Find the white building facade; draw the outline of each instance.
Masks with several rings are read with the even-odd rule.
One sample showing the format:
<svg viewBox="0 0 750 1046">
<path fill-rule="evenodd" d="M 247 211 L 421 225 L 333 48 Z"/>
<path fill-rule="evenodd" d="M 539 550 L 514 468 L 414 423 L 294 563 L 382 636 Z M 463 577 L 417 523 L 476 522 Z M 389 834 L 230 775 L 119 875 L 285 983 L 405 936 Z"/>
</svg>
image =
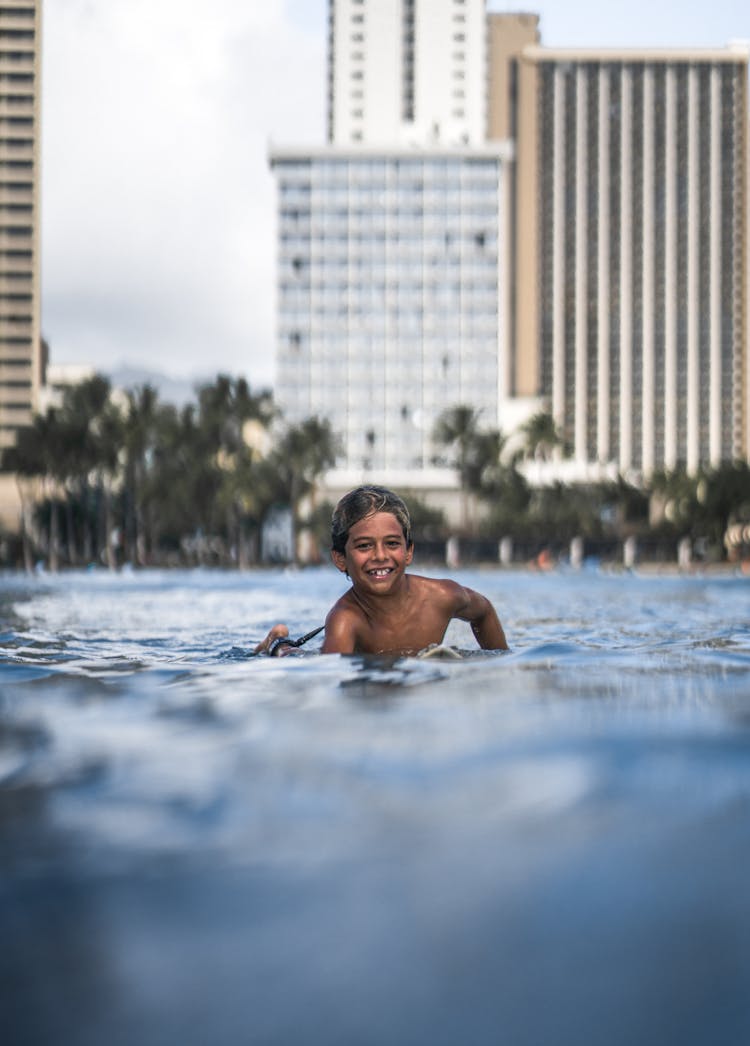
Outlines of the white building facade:
<svg viewBox="0 0 750 1046">
<path fill-rule="evenodd" d="M 417 488 L 455 486 L 455 472 L 439 466 L 440 449 L 431 440 L 435 422 L 442 410 L 465 402 L 478 409 L 487 426 L 497 426 L 506 391 L 504 289 L 506 285 L 506 182 L 511 167 L 507 145 L 477 149 L 380 150 L 327 148 L 312 151 L 276 150 L 271 158 L 279 189 L 277 399 L 286 419 L 294 423 L 314 414 L 327 418 L 343 439 L 344 451 L 334 481 L 342 487 L 367 480 Z"/>
<path fill-rule="evenodd" d="M 330 0 L 328 55 L 328 142 L 340 146 L 362 145 L 392 147 L 414 145 L 476 145 L 485 141 L 486 107 L 487 41 L 485 0 Z"/>
</svg>

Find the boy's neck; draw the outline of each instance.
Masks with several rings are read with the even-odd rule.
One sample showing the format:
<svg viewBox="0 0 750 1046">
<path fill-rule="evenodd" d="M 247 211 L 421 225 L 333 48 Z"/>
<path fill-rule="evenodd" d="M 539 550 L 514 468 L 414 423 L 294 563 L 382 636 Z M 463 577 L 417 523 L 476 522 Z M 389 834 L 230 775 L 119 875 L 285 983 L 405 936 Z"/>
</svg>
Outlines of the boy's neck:
<svg viewBox="0 0 750 1046">
<path fill-rule="evenodd" d="M 388 592 L 380 593 L 363 590 L 354 582 L 350 591 L 361 605 L 366 608 L 376 608 L 381 610 L 388 606 L 397 606 L 408 598 L 409 592 L 409 574 L 404 573 L 398 583 L 397 587 Z"/>
</svg>

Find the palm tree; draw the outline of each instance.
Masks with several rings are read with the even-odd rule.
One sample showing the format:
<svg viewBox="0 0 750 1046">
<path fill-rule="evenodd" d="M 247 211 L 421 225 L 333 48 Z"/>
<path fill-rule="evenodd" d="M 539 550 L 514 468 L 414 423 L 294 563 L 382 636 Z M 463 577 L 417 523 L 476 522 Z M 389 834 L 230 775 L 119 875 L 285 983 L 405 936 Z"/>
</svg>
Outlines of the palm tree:
<svg viewBox="0 0 750 1046">
<path fill-rule="evenodd" d="M 648 486 L 650 499 L 650 521 L 652 526 L 665 526 L 676 531 L 683 531 L 685 527 L 690 525 L 696 503 L 697 477 L 690 475 L 684 467 L 679 467 L 673 470 L 657 470 L 650 477 Z"/>
<path fill-rule="evenodd" d="M 552 415 L 544 411 L 539 411 L 530 417 L 521 427 L 521 431 L 525 439 L 525 457 L 535 460 L 548 461 L 555 449 L 563 445 L 563 439 Z"/>
<path fill-rule="evenodd" d="M 69 473 L 70 463 L 70 432 L 57 409 L 49 409 L 46 414 L 37 417 L 34 424 L 39 436 L 45 469 L 42 479 L 42 486 L 49 509 L 49 525 L 47 545 L 48 565 L 50 571 L 55 572 L 59 569 L 60 561 L 60 496 Z"/>
<path fill-rule="evenodd" d="M 188 403 L 179 409 L 173 405 L 166 405 L 158 414 L 158 437 L 155 441 L 148 472 L 145 478 L 143 494 L 152 549 L 176 555 L 187 537 L 208 533 L 215 514 L 216 498 L 220 483 L 220 474 L 214 456 L 209 455 L 194 404 Z"/>
<path fill-rule="evenodd" d="M 314 508 L 316 482 L 323 472 L 334 465 L 339 449 L 340 440 L 333 431 L 328 420 L 314 416 L 287 428 L 270 458 L 277 475 L 280 489 L 291 510 L 292 522 L 292 546 L 295 563 L 297 559 L 297 538 L 300 500 L 309 493 Z"/>
<path fill-rule="evenodd" d="M 124 535 L 128 558 L 131 563 L 144 565 L 153 551 L 149 526 L 148 497 L 148 474 L 153 465 L 154 450 L 159 437 L 162 406 L 159 402 L 158 393 L 150 384 L 144 384 L 126 392 L 127 402 L 123 418 L 123 443 L 125 459 L 124 502 Z"/>
<path fill-rule="evenodd" d="M 207 442 L 218 452 L 233 453 L 245 445 L 244 428 L 248 421 L 258 421 L 266 428 L 271 422 L 275 415 L 271 394 L 267 389 L 254 394 L 244 378 L 235 379 L 220 373 L 213 384 L 206 384 L 198 388 L 199 422 Z"/>
<path fill-rule="evenodd" d="M 245 523 L 248 488 L 254 481 L 254 463 L 258 456 L 257 448 L 249 444 L 249 426 L 253 423 L 266 430 L 276 413 L 270 392 L 266 389 L 254 394 L 244 378 L 236 379 L 220 374 L 213 384 L 204 385 L 198 389 L 199 409 L 199 422 L 207 468 L 215 468 L 217 483 L 215 502 L 217 514 L 211 526 L 224 531 L 229 550 L 234 549 L 240 565 L 244 565 L 246 544 Z"/>
<path fill-rule="evenodd" d="M 441 412 L 432 431 L 435 443 L 454 452 L 449 464 L 458 472 L 462 506 L 462 525 L 464 530 L 469 530 L 469 495 L 474 494 L 482 495 L 487 470 L 497 465 L 506 440 L 502 433 L 497 430 L 480 430 L 479 425 L 480 411 L 466 405 L 458 405 Z"/>
<path fill-rule="evenodd" d="M 116 547 L 121 539 L 121 528 L 116 525 L 113 502 L 115 490 L 121 469 L 121 454 L 124 438 L 124 415 L 115 403 L 108 401 L 92 423 L 91 433 L 96 442 L 95 470 L 102 497 L 102 512 L 101 521 L 103 528 L 102 538 L 104 546 L 106 563 L 111 570 L 117 566 L 117 556 Z"/>
<path fill-rule="evenodd" d="M 92 481 L 96 479 L 103 453 L 112 454 L 102 443 L 100 431 L 102 415 L 111 409 L 111 384 L 105 376 L 96 374 L 91 377 L 65 390 L 59 411 L 60 429 L 58 436 L 60 443 L 59 452 L 63 458 L 62 467 L 66 498 L 67 538 L 69 563 L 74 564 L 78 561 L 78 547 L 75 538 L 73 511 L 75 503 L 82 509 L 84 555 L 88 561 L 94 554 L 89 506 Z M 94 481 L 94 494 L 101 501 L 101 492 Z"/>
<path fill-rule="evenodd" d="M 724 539 L 728 526 L 733 522 L 750 522 L 750 465 L 745 461 L 725 462 L 714 468 L 705 471 L 698 479 L 696 490 L 696 504 L 691 531 L 694 537 L 707 537 L 715 548 L 724 549 Z"/>
</svg>

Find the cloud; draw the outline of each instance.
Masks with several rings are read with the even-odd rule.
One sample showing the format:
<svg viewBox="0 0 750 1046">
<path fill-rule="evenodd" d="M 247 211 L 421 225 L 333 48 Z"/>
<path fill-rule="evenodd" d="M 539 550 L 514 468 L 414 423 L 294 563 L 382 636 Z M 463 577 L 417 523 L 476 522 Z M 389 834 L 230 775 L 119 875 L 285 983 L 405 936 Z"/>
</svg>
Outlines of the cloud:
<svg viewBox="0 0 750 1046">
<path fill-rule="evenodd" d="M 46 8 L 43 58 L 43 327 L 55 361 L 84 361 L 105 369 L 127 361 L 182 375 L 206 375 L 222 369 L 245 374 L 255 386 L 271 379 L 274 335 L 275 191 L 267 160 L 269 140 L 322 142 L 324 131 L 324 25 L 291 19 L 282 0 L 211 0 L 64 0 Z"/>
</svg>

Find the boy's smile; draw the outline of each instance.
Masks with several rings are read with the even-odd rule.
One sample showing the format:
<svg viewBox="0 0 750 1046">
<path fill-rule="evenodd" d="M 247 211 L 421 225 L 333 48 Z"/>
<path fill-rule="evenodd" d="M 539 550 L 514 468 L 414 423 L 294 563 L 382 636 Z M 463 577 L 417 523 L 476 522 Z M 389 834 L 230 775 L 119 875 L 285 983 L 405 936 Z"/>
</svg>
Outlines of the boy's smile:
<svg viewBox="0 0 750 1046">
<path fill-rule="evenodd" d="M 354 585 L 378 592 L 390 591 L 403 575 L 413 556 L 413 547 L 408 547 L 401 527 L 394 515 L 387 512 L 377 512 L 366 517 L 351 526 L 344 553 L 333 552 L 334 562 L 339 569 L 348 573 Z"/>
</svg>

